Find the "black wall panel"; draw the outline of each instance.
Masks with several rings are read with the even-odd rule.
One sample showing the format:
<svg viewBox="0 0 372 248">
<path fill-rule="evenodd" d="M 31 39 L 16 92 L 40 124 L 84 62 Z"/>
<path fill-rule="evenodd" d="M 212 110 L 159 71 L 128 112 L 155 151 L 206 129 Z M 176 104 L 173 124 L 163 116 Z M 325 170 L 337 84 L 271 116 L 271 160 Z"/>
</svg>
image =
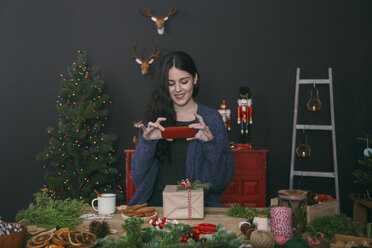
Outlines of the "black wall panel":
<svg viewBox="0 0 372 248">
<path fill-rule="evenodd" d="M 337 143 L 342 211 L 351 214 L 351 202 L 346 195 L 359 189 L 350 175 L 362 154 L 365 144 L 354 139 L 365 131 L 372 133 L 372 113 L 369 100 L 372 93 L 370 70 L 372 65 L 371 56 L 372 2 L 367 0 L 317 0 L 313 1 L 297 0 L 235 0 L 231 1 L 165 0 L 160 1 L 142 0 L 67 0 L 63 1 L 51 0 L 16 1 L 5 0 L 0 3 L 0 61 L 1 81 L 0 114 L 0 215 L 5 220 L 13 220 L 17 210 L 28 207 L 33 195 L 43 184 L 43 171 L 35 156 L 48 142 L 46 126 L 56 126 L 58 114 L 55 108 L 60 80 L 59 73 L 66 73 L 66 69 L 77 57 L 77 49 L 86 50 L 90 64 L 98 66 L 105 83 L 105 92 L 112 97 L 111 116 L 107 124 L 107 131 L 116 133 L 118 137 L 117 147 L 120 163 L 124 169 L 125 160 L 123 151 L 131 145 L 132 136 L 137 134 L 131 123 L 141 119 L 152 87 L 157 60 L 151 65 L 149 76 L 142 76 L 139 66 L 130 56 L 132 42 L 137 41 L 137 55 L 146 56 L 151 53 L 151 42 L 157 42 L 162 55 L 173 50 L 184 50 L 194 58 L 200 71 L 201 88 L 197 100 L 217 109 L 224 99 L 232 110 L 232 140 L 239 141 L 239 130 L 236 124 L 236 109 L 239 86 L 248 86 L 252 89 L 254 108 L 254 123 L 252 127 L 252 142 L 255 147 L 268 149 L 267 178 L 267 199 L 276 196 L 277 190 L 289 187 L 290 156 L 296 68 L 301 68 L 303 78 L 326 78 L 328 67 L 333 67 Z M 300 167 L 311 169 L 325 168 L 333 162 L 326 135 L 309 133 L 309 142 L 314 150 L 310 161 L 299 161 Z M 154 23 L 138 13 L 138 8 L 151 7 L 154 12 L 160 15 L 176 4 L 181 11 L 167 21 L 164 35 L 158 35 Z M 295 186 L 333 194 L 332 182 L 319 183 L 313 180 L 298 179 Z M 312 115 L 302 106 L 300 117 L 307 121 L 328 121 L 327 112 Z M 320 88 L 325 112 L 327 105 L 327 89 Z M 301 92 L 301 101 L 305 103 L 309 96 L 309 89 Z"/>
</svg>

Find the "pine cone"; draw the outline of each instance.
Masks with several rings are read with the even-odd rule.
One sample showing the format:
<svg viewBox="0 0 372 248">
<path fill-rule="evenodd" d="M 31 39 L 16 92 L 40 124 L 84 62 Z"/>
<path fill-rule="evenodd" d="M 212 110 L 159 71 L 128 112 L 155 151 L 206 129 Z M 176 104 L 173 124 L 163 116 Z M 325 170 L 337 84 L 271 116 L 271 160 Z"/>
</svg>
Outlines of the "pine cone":
<svg viewBox="0 0 372 248">
<path fill-rule="evenodd" d="M 103 238 L 110 234 L 110 229 L 109 225 L 107 221 L 101 221 L 103 222 L 97 221 L 92 221 L 90 224 L 89 228 L 90 232 L 94 234 L 99 238 Z"/>
</svg>

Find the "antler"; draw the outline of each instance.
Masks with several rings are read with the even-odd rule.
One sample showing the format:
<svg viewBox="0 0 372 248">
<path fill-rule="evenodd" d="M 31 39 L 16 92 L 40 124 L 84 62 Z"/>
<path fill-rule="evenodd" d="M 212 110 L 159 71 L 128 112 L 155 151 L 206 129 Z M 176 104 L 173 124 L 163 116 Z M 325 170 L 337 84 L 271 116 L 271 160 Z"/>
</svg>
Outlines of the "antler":
<svg viewBox="0 0 372 248">
<path fill-rule="evenodd" d="M 151 56 L 144 60 L 136 55 L 135 48 L 136 43 L 135 41 L 132 45 L 132 50 L 131 57 L 135 59 L 137 63 L 141 65 L 142 72 L 144 75 L 148 74 L 149 65 L 153 62 L 153 58 L 158 58 L 159 56 L 160 51 L 156 52 L 156 47 L 157 45 L 154 41 L 153 44 L 153 50 Z"/>
<path fill-rule="evenodd" d="M 132 52 L 131 57 L 135 59 L 140 59 L 142 62 L 142 58 L 138 57 L 137 56 L 135 50 L 136 40 L 132 45 Z"/>
<path fill-rule="evenodd" d="M 178 10 L 178 8 L 176 7 L 173 8 L 171 7 L 168 8 L 168 13 L 167 14 L 162 16 L 161 19 L 165 19 L 163 18 L 168 17 L 175 14 Z"/>
<path fill-rule="evenodd" d="M 156 52 L 156 47 L 157 45 L 154 41 L 153 44 L 153 50 L 152 55 L 145 60 L 145 61 L 149 61 L 153 58 L 159 58 L 160 51 Z"/>
<path fill-rule="evenodd" d="M 145 10 L 145 11 L 144 13 L 140 7 L 139 10 L 140 14 L 141 14 L 148 17 L 155 17 L 157 20 L 158 18 L 159 17 L 151 13 L 151 9 L 149 8 Z"/>
</svg>

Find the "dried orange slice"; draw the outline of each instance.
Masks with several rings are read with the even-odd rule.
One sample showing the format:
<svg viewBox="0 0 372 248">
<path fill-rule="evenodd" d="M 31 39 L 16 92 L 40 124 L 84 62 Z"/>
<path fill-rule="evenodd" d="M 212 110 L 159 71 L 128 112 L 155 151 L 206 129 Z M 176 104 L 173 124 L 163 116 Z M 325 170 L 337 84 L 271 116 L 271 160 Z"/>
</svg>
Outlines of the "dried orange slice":
<svg viewBox="0 0 372 248">
<path fill-rule="evenodd" d="M 68 228 L 62 228 L 58 229 L 58 230 L 54 232 L 54 234 L 58 234 L 64 232 L 68 232 L 71 230 Z"/>
<path fill-rule="evenodd" d="M 75 231 L 70 231 L 68 234 L 68 238 L 71 245 L 79 247 L 77 246 L 80 246 L 80 243 L 76 240 L 76 236 L 81 232 Z"/>
<path fill-rule="evenodd" d="M 82 247 L 88 247 L 92 246 L 96 244 L 96 235 L 93 234 L 89 232 L 81 232 L 80 234 L 76 235 L 76 240 L 80 245 Z"/>
<path fill-rule="evenodd" d="M 42 233 L 36 236 L 31 239 L 33 242 L 33 243 L 37 245 L 44 244 L 48 243 L 53 237 L 53 233 L 51 232 L 46 232 Z"/>
</svg>

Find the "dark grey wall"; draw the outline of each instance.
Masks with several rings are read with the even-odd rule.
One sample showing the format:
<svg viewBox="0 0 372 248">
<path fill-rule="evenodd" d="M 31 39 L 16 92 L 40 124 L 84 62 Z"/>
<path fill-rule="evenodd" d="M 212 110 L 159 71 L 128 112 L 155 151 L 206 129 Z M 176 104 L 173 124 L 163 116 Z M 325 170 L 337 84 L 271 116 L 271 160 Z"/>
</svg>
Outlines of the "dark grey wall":
<svg viewBox="0 0 372 248">
<path fill-rule="evenodd" d="M 372 132 L 372 114 L 369 98 L 371 94 L 371 50 L 372 2 L 367 0 L 317 0 L 313 1 L 293 0 L 255 0 L 211 1 L 189 0 L 185 1 L 117 0 L 93 0 L 65 1 L 49 0 L 15 1 L 8 0 L 0 3 L 0 67 L 1 73 L 0 136 L 0 215 L 6 220 L 12 220 L 19 209 L 26 208 L 33 195 L 43 184 L 43 171 L 34 156 L 49 142 L 45 127 L 56 125 L 58 115 L 55 108 L 61 73 L 77 58 L 76 49 L 86 50 L 91 64 L 98 66 L 106 85 L 105 90 L 112 98 L 111 117 L 106 129 L 118 135 L 119 163 L 124 167 L 125 160 L 123 150 L 131 144 L 131 138 L 136 132 L 131 123 L 140 120 L 151 89 L 157 60 L 151 68 L 149 76 L 142 76 L 139 67 L 130 56 L 131 42 L 137 41 L 137 54 L 145 56 L 151 52 L 151 41 L 157 42 L 162 54 L 175 50 L 184 50 L 194 58 L 199 68 L 201 79 L 201 89 L 197 100 L 217 109 L 224 98 L 232 110 L 233 138 L 237 142 L 239 130 L 236 125 L 236 103 L 239 86 L 248 86 L 252 89 L 254 104 L 254 124 L 252 130 L 252 142 L 255 147 L 268 149 L 267 178 L 267 199 L 276 196 L 277 190 L 289 187 L 289 173 L 295 79 L 296 68 L 301 66 L 303 78 L 326 78 L 328 66 L 333 68 L 337 141 L 342 211 L 351 214 L 351 202 L 346 195 L 357 190 L 350 175 L 365 145 L 354 138 L 366 131 Z M 301 167 L 309 169 L 325 169 L 332 164 L 329 137 L 323 133 L 309 133 L 309 142 L 313 149 L 313 155 L 310 160 L 298 161 Z M 181 10 L 166 23 L 166 35 L 158 36 L 153 22 L 138 14 L 138 7 L 150 7 L 159 14 L 175 4 Z M 327 88 L 320 88 L 324 106 L 324 112 L 309 116 L 302 104 L 300 117 L 307 121 L 327 121 Z M 318 182 L 305 180 L 298 186 L 318 192 L 333 193 L 332 181 Z M 303 89 L 302 103 L 308 99 L 309 89 Z"/>
</svg>

